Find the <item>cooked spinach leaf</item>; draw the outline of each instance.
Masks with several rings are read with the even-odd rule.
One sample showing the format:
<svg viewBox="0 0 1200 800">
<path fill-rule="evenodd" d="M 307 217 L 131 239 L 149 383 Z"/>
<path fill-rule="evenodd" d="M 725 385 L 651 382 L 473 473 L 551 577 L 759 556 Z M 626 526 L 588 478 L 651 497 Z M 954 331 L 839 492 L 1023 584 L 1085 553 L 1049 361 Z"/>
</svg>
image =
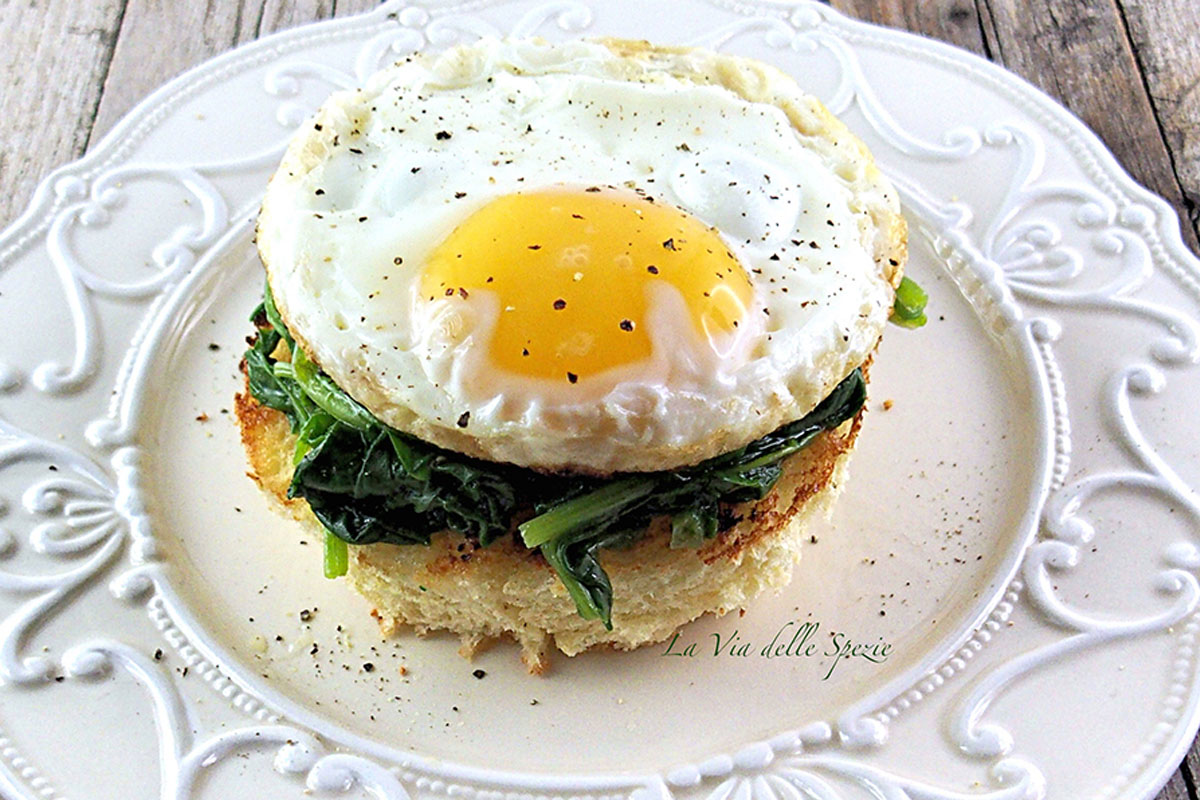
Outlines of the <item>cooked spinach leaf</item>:
<svg viewBox="0 0 1200 800">
<path fill-rule="evenodd" d="M 477 538 L 483 546 L 507 532 L 518 502 L 515 486 L 500 472 L 439 450 L 377 424 L 364 431 L 335 420 L 297 463 L 288 496 L 305 498 L 320 521 L 340 538 L 353 545 L 380 542 L 428 544 L 431 533 L 449 529 Z"/>
<path fill-rule="evenodd" d="M 834 428 L 857 413 L 865 399 L 865 383 L 859 370 L 853 372 L 811 413 L 738 450 L 684 469 L 623 475 L 603 480 L 578 476 L 548 476 L 526 469 L 474 459 L 437 447 L 383 425 L 344 392 L 296 347 L 276 308 L 268 287 L 254 317 L 260 333 L 246 355 L 250 392 L 260 402 L 287 415 L 297 439 L 289 497 L 303 497 L 326 529 L 325 572 L 331 578 L 346 572 L 347 553 L 337 541 L 356 545 L 369 543 L 428 544 L 433 533 L 448 529 L 476 538 L 483 547 L 511 531 L 515 516 L 524 509 L 534 514 L 517 528 L 526 547 L 537 547 L 563 583 L 584 619 L 598 619 L 611 630 L 612 587 L 597 555 L 602 550 L 636 543 L 654 517 L 670 517 L 672 548 L 696 548 L 733 523 L 726 512 L 731 504 L 764 498 L 782 474 L 782 461 L 808 444 L 821 431 Z M 291 362 L 271 358 L 281 339 L 291 348 Z"/>
<path fill-rule="evenodd" d="M 251 393 L 261 404 L 282 412 L 287 416 L 294 431 L 298 423 L 293 400 L 275 377 L 271 358 L 280 338 L 272 329 L 261 330 L 253 345 L 245 353 L 246 369 Z"/>
</svg>

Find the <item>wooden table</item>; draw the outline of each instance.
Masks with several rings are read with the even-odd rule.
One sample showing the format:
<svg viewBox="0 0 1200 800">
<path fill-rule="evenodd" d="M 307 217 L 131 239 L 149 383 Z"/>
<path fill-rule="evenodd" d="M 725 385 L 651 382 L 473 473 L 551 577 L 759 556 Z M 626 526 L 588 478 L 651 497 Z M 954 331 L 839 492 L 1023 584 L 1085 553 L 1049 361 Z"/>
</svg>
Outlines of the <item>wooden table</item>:
<svg viewBox="0 0 1200 800">
<path fill-rule="evenodd" d="M 1104 141 L 1138 181 L 1173 204 L 1182 217 L 1185 242 L 1200 254 L 1200 4 L 1195 0 L 834 0 L 833 5 L 851 16 L 939 38 L 994 60 L 1034 83 L 1079 115 Z M 280 29 L 323 18 L 355 14 L 374 5 L 372 0 L 99 0 L 0 0 L 0 58 L 7 88 L 0 97 L 0 227 L 22 212 L 40 178 L 54 167 L 79 157 L 147 93 L 183 70 L 232 47 Z M 1160 796 L 1164 800 L 1198 800 L 1196 781 L 1200 774 L 1200 746 L 1195 744 Z"/>
</svg>

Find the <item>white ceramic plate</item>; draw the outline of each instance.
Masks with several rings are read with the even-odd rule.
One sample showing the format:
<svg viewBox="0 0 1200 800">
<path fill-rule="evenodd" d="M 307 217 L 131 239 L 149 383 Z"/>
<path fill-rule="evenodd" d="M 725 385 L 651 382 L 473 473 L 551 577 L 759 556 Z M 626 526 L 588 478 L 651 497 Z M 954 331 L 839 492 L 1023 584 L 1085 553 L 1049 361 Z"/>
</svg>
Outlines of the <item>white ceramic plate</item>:
<svg viewBox="0 0 1200 800">
<path fill-rule="evenodd" d="M 291 30 L 214 59 L 150 96 L 85 159 L 56 171 L 40 188 L 31 209 L 0 237 L 0 759 L 0 794 L 18 798 L 297 797 L 307 790 L 390 798 L 555 796 L 785 800 L 840 797 L 917 798 L 1148 797 L 1167 778 L 1197 729 L 1200 430 L 1194 398 L 1200 394 L 1200 267 L 1185 251 L 1170 207 L 1132 183 L 1092 134 L 1046 97 L 990 63 L 928 40 L 862 25 L 810 3 L 480 0 L 456 5 L 390 2 L 368 16 Z M 787 590 L 738 614 L 693 623 L 668 647 L 558 659 L 547 678 L 526 676 L 511 645 L 502 644 L 466 663 L 449 637 L 381 639 L 362 602 L 320 576 L 320 549 L 270 512 L 245 472 L 230 409 L 241 348 L 261 282 L 249 231 L 258 196 L 288 134 L 332 88 L 351 85 L 400 54 L 493 33 L 566 37 L 603 33 L 709 46 L 756 56 L 793 73 L 864 138 L 901 189 L 913 231 L 912 273 L 930 292 L 931 323 L 919 331 L 889 330 L 873 372 L 869 414 L 847 491 Z M 831 658 L 833 644 L 864 643 L 868 657 Z"/>
</svg>

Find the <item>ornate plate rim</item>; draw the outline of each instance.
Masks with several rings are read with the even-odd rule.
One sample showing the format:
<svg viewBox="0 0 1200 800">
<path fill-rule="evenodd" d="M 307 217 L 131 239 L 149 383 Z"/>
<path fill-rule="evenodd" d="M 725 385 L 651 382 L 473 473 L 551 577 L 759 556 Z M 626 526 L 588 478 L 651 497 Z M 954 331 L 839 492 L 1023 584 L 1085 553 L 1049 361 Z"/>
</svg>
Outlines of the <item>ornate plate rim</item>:
<svg viewBox="0 0 1200 800">
<path fill-rule="evenodd" d="M 1161 252 L 1159 260 L 1175 269 L 1175 278 L 1195 293 L 1200 263 L 1185 247 L 1179 219 L 1168 202 L 1136 183 L 1095 135 L 1079 119 L 1031 84 L 983 58 L 931 39 L 863 23 L 805 0 L 761 0 L 757 3 L 707 0 L 709 4 L 746 16 L 770 12 L 798 14 L 805 11 L 821 15 L 825 23 L 837 24 L 847 36 L 925 58 L 973 76 L 986 78 L 996 89 L 1018 97 L 1040 110 L 1045 124 L 1058 128 L 1057 134 L 1094 178 L 1101 175 L 1115 189 L 1154 209 Z M 251 63 L 271 61 L 282 44 L 328 39 L 375 24 L 381 25 L 407 5 L 394 0 L 360 16 L 315 23 L 280 32 L 219 55 L 183 73 L 139 102 L 93 149 L 78 160 L 55 169 L 38 186 L 28 207 L 0 236 L 0 265 L 12 259 L 40 232 L 38 219 L 50 219 L 53 211 L 70 193 L 69 181 L 92 176 L 119 162 L 181 99 Z M 1165 763 L 1155 772 L 1143 773 L 1141 785 L 1161 788 L 1174 769 L 1173 764 L 1186 752 L 1200 722 L 1200 699 L 1193 698 Z M 536 776 L 489 770 L 482 772 L 489 780 L 511 778 L 514 785 L 583 788 L 582 776 L 554 775 Z M 1018 557 L 1007 576 L 994 576 L 994 597 L 978 606 L 977 624 L 987 618 L 1008 593 L 1022 562 Z M 650 777 L 623 773 L 611 782 L 594 775 L 599 785 L 630 787 L 652 783 Z M 1049 492 L 1051 458 L 1047 458 L 1035 493 L 1042 508 Z M 1054 398 L 1040 372 L 1037 397 L 1041 414 L 1048 414 Z M 464 11 L 488 3 L 439 0 L 426 4 L 448 11 Z M 1024 553 L 1037 536 L 1037 521 L 1014 548 Z M 465 776 L 474 771 L 468 766 L 442 763 L 440 771 Z M 1017 334 L 1027 346 L 1033 346 L 1027 330 Z M 221 240 L 237 234 L 239 225 L 231 225 Z"/>
</svg>

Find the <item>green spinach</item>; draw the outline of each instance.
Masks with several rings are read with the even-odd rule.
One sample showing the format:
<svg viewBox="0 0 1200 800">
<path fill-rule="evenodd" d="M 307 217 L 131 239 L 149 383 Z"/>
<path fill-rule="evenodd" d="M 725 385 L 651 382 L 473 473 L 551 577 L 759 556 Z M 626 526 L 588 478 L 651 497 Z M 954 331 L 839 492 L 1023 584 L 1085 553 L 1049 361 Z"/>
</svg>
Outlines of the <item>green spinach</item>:
<svg viewBox="0 0 1200 800">
<path fill-rule="evenodd" d="M 346 543 L 428 544 L 433 533 L 449 529 L 477 539 L 482 547 L 513 532 L 516 518 L 530 517 L 514 529 L 525 546 L 538 549 L 567 589 L 580 615 L 611 628 L 612 586 L 598 558 L 601 550 L 636 544 L 653 518 L 670 517 L 672 548 L 697 548 L 737 521 L 728 510 L 732 504 L 764 498 L 782 474 L 782 461 L 808 444 L 817 435 L 855 416 L 865 401 L 865 381 L 857 368 L 811 413 L 735 451 L 678 470 L 618 475 L 607 479 L 544 475 L 528 469 L 474 459 L 443 449 L 383 425 L 344 392 L 296 347 L 274 304 L 268 287 L 253 317 L 260 331 L 245 357 L 250 392 L 260 403 L 285 413 L 297 438 L 289 497 L 304 498 L 327 531 L 325 572 L 330 578 L 346 573 Z M 272 356 L 281 339 L 291 347 L 292 362 L 275 360 Z"/>
</svg>

